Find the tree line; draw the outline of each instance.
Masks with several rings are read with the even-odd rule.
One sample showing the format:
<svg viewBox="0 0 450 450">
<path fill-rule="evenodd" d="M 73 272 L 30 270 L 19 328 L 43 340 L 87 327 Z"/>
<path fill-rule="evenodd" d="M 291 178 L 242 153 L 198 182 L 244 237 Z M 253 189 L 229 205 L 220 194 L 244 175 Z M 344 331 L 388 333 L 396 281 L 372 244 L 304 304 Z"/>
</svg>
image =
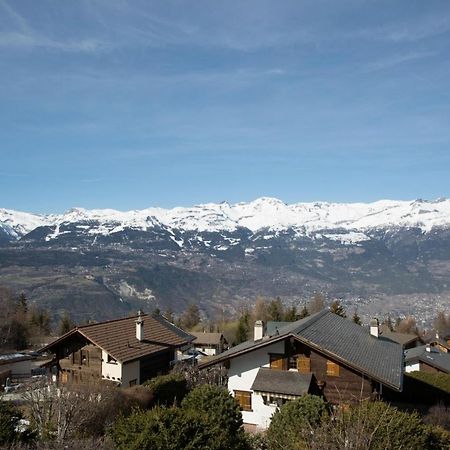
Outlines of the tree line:
<svg viewBox="0 0 450 450">
<path fill-rule="evenodd" d="M 6 350 L 11 349 L 19 350 L 28 348 L 36 337 L 43 336 L 48 336 L 53 332 L 63 334 L 73 328 L 74 324 L 66 313 L 60 320 L 57 329 L 53 329 L 51 314 L 47 309 L 38 307 L 34 304 L 30 304 L 25 294 L 23 293 L 16 295 L 4 287 L 0 287 L 0 349 Z"/>
</svg>

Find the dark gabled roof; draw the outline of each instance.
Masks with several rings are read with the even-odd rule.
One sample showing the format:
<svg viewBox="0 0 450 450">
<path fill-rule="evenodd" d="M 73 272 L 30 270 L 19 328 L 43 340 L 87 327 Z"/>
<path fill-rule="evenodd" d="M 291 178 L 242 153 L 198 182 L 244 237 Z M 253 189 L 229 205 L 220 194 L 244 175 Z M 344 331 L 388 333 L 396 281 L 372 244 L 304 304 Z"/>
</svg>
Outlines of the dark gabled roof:
<svg viewBox="0 0 450 450">
<path fill-rule="evenodd" d="M 445 372 L 450 373 L 450 353 L 442 352 L 432 347 L 427 352 L 427 346 L 421 346 L 415 348 L 409 349 L 405 351 L 405 363 L 409 363 L 422 362 L 438 369 Z"/>
<path fill-rule="evenodd" d="M 209 345 L 219 345 L 223 336 L 222 332 L 221 333 L 199 332 L 191 332 L 190 334 L 195 337 L 193 344 L 202 345 L 202 344 Z"/>
<path fill-rule="evenodd" d="M 384 324 L 380 326 L 380 336 L 381 336 L 397 343 L 404 346 L 417 340 L 421 340 L 419 336 L 409 333 L 401 333 L 392 331 Z"/>
<path fill-rule="evenodd" d="M 42 352 L 55 350 L 60 345 L 75 335 L 80 335 L 97 346 L 104 350 L 115 359 L 121 362 L 127 362 L 165 350 L 171 347 L 179 347 L 191 342 L 195 338 L 174 325 L 159 315 L 154 315 L 144 314 L 141 316 L 144 321 L 143 329 L 144 331 L 144 339 L 140 342 L 136 337 L 136 316 L 81 326 L 75 328 L 40 350 Z"/>
<path fill-rule="evenodd" d="M 313 375 L 312 373 L 308 374 L 302 374 L 296 371 L 286 371 L 272 370 L 268 368 L 260 368 L 256 376 L 253 384 L 251 390 L 258 392 L 271 393 L 295 396 L 301 396 L 309 392 Z"/>
<path fill-rule="evenodd" d="M 290 324 L 278 330 L 278 334 L 264 338 L 258 341 L 247 341 L 219 355 L 200 365 L 200 367 L 204 367 L 221 362 L 291 336 L 317 350 L 368 376 L 373 379 L 398 390 L 402 390 L 403 368 L 403 355 L 402 346 L 390 340 L 381 337 L 377 338 L 370 335 L 366 329 L 327 310 L 320 312 Z"/>
<path fill-rule="evenodd" d="M 268 321 L 266 325 L 266 333 L 269 335 L 273 335 L 277 333 L 282 328 L 290 324 L 292 322 L 280 321 Z"/>
</svg>

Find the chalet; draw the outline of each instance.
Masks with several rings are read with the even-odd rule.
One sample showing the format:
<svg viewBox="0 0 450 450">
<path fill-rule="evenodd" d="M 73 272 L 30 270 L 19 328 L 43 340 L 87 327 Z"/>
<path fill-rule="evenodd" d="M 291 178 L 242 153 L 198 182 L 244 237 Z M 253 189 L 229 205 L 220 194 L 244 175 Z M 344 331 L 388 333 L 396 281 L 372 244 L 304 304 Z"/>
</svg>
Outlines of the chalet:
<svg viewBox="0 0 450 450">
<path fill-rule="evenodd" d="M 418 347 L 406 350 L 405 355 L 405 372 L 419 371 L 431 373 L 450 373 L 450 353 L 440 350 L 436 347 L 433 347 L 429 345 Z"/>
<path fill-rule="evenodd" d="M 410 333 L 402 333 L 390 330 L 388 326 L 383 323 L 380 327 L 380 334 L 382 337 L 398 343 L 406 350 L 412 348 L 422 345 L 424 343 L 421 338 L 421 337 L 416 334 Z"/>
<path fill-rule="evenodd" d="M 194 337 L 180 329 L 159 315 L 150 315 L 139 312 L 136 316 L 81 326 L 75 328 L 40 350 L 41 353 L 48 352 L 53 354 L 54 358 L 49 365 L 54 375 L 62 382 L 83 382 L 97 380 L 109 380 L 123 387 L 127 387 L 142 383 L 150 378 L 168 371 L 171 364 L 176 358 L 176 351 L 184 347 L 189 346 Z"/>
<path fill-rule="evenodd" d="M 224 364 L 228 369 L 228 390 L 236 397 L 240 404 L 244 422 L 257 428 L 267 428 L 273 414 L 278 406 L 289 400 L 297 398 L 307 393 L 319 395 L 334 404 L 350 403 L 361 399 L 382 396 L 385 388 L 397 391 L 402 391 L 403 375 L 403 351 L 400 345 L 379 335 L 378 321 L 373 322 L 370 333 L 364 328 L 327 310 L 318 313 L 276 329 L 274 335 L 266 334 L 264 325 L 261 320 L 255 323 L 254 339 L 238 345 L 200 365 L 201 370 L 216 364 Z"/>
<path fill-rule="evenodd" d="M 437 349 L 441 352 L 450 353 L 450 336 L 445 335 L 444 337 L 441 337 L 438 332 L 433 331 L 424 336 L 424 343 L 428 344 L 433 348 Z"/>
<path fill-rule="evenodd" d="M 222 333 L 200 332 L 191 332 L 190 334 L 196 337 L 192 343 L 195 349 L 207 356 L 213 356 L 221 353 L 228 348 L 228 343 Z"/>
</svg>

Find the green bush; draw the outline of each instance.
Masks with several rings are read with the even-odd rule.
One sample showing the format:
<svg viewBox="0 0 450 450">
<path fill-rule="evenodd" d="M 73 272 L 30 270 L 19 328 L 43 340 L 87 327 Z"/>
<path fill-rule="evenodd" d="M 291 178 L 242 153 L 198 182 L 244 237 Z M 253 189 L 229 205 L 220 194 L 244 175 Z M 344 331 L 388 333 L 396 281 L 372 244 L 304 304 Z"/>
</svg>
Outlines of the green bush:
<svg viewBox="0 0 450 450">
<path fill-rule="evenodd" d="M 269 449 L 274 450 L 278 449 L 291 450 L 295 450 L 305 448 L 307 436 L 310 436 L 314 429 L 320 426 L 324 418 L 328 417 L 328 409 L 327 405 L 321 397 L 310 395 L 306 395 L 296 400 L 288 402 L 275 412 L 267 432 L 267 438 Z"/>
<path fill-rule="evenodd" d="M 234 433 L 238 431 L 242 424 L 242 417 L 238 403 L 234 397 L 232 397 L 226 388 L 210 385 L 203 385 L 193 389 L 185 398 L 182 403 L 182 408 L 187 411 L 197 412 L 206 415 L 211 422 Z"/>
<path fill-rule="evenodd" d="M 187 382 L 183 375 L 179 374 L 169 374 L 156 377 L 143 384 L 153 392 L 153 400 L 156 404 L 164 406 L 170 406 L 181 403 L 181 402 L 188 392 Z"/>
<path fill-rule="evenodd" d="M 210 450 L 248 450 L 250 446 L 247 437 L 242 428 L 242 419 L 238 405 L 234 398 L 223 388 L 207 385 L 203 385 L 191 391 L 184 399 L 181 407 L 174 406 L 166 408 L 159 406 L 147 412 L 135 412 L 128 417 L 119 419 L 113 427 L 110 434 L 118 449 L 152 449 L 156 450 L 187 449 Z"/>
<path fill-rule="evenodd" d="M 119 419 L 109 434 L 119 450 L 228 450 L 232 449 L 249 450 L 246 445 L 245 436 L 241 432 L 241 440 L 237 440 L 230 431 L 225 429 L 219 435 L 217 428 L 213 426 L 206 415 L 176 407 L 165 408 L 161 407 L 157 407 L 146 412 L 136 412 L 126 418 Z"/>
<path fill-rule="evenodd" d="M 426 434 L 427 438 L 427 443 L 426 448 L 432 450 L 450 450 L 450 432 L 446 430 L 441 427 L 437 426 L 426 425 L 423 429 Z"/>
<path fill-rule="evenodd" d="M 32 441 L 35 437 L 34 433 L 30 430 L 20 431 L 19 428 L 20 421 L 23 417 L 20 411 L 10 403 L 1 401 L 0 398 L 0 446 L 2 446 L 16 442 L 23 442 L 28 443 Z"/>
</svg>

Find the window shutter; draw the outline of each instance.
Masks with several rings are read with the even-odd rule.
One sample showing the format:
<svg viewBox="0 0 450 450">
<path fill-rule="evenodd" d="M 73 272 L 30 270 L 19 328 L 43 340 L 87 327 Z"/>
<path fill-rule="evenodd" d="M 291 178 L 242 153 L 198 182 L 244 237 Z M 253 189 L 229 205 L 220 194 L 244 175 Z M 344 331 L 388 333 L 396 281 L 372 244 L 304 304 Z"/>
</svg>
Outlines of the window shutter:
<svg viewBox="0 0 450 450">
<path fill-rule="evenodd" d="M 305 355 L 299 355 L 297 359 L 297 370 L 301 373 L 310 373 L 311 371 L 310 361 L 310 357 L 309 357 Z"/>
<path fill-rule="evenodd" d="M 339 376 L 340 372 L 340 366 L 332 361 L 328 360 L 327 361 L 327 375 L 330 376 Z"/>
</svg>

